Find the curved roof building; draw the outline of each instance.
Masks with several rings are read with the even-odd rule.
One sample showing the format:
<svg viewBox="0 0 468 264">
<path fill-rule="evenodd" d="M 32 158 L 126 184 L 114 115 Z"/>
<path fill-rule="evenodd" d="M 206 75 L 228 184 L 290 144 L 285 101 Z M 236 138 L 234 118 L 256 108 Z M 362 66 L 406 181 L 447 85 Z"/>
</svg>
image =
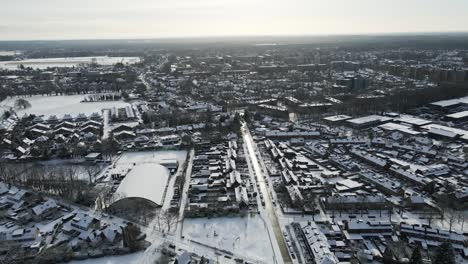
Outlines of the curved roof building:
<svg viewBox="0 0 468 264">
<path fill-rule="evenodd" d="M 156 206 L 161 206 L 163 205 L 165 189 L 169 178 L 170 173 L 168 169 L 160 164 L 152 163 L 148 163 L 142 164 L 133 168 L 122 181 L 114 195 L 117 198 L 114 204 L 119 203 L 124 200 L 132 199 L 145 200 Z"/>
</svg>

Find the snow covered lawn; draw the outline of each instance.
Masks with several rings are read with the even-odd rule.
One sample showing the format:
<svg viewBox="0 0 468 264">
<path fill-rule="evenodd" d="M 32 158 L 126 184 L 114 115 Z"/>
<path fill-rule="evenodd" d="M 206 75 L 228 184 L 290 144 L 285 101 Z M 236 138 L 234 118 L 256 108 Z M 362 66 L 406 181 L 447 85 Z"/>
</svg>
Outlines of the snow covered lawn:
<svg viewBox="0 0 468 264">
<path fill-rule="evenodd" d="M 239 217 L 227 218 L 229 217 L 206 219 L 208 218 L 185 219 L 183 225 L 183 234 L 186 238 L 215 247 L 226 250 L 255 259 L 261 260 L 267 263 L 273 263 L 273 251 L 269 240 L 268 233 L 263 221 L 258 215 L 253 216 Z"/>
</svg>

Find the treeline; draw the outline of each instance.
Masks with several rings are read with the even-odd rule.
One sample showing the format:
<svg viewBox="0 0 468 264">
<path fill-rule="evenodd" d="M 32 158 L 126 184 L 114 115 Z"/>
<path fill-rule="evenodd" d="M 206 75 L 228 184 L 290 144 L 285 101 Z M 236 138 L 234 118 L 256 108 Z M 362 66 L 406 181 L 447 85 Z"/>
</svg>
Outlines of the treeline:
<svg viewBox="0 0 468 264">
<path fill-rule="evenodd" d="M 4 163 L 0 163 L 0 180 L 18 187 L 22 187 L 55 196 L 59 197 L 66 200 L 88 206 L 93 204 L 97 195 L 88 181 L 79 177 L 79 169 L 75 166 L 45 166 L 26 164 L 18 164 L 12 165 Z"/>
<path fill-rule="evenodd" d="M 381 98 L 369 98 L 365 99 L 353 98 L 345 101 L 341 104 L 334 105 L 331 110 L 332 112 L 339 113 L 344 113 L 352 115 L 388 112 L 405 112 L 414 108 L 424 106 L 436 101 L 449 99 L 466 96 L 468 93 L 468 85 L 450 84 L 442 84 L 436 87 L 430 87 L 422 89 L 400 90 Z"/>
</svg>

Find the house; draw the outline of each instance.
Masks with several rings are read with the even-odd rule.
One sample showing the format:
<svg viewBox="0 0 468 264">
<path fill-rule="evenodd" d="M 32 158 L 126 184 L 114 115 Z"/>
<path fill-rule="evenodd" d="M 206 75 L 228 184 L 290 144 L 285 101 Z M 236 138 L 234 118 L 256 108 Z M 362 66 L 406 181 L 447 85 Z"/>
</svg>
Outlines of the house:
<svg viewBox="0 0 468 264">
<path fill-rule="evenodd" d="M 99 126 L 92 125 L 88 125 L 80 129 L 80 132 L 85 133 L 87 133 L 100 134 L 101 130 L 101 127 Z"/>
<path fill-rule="evenodd" d="M 3 182 L 0 182 L 0 195 L 2 195 L 8 193 L 10 188 L 9 189 L 8 185 Z"/>
<path fill-rule="evenodd" d="M 183 252 L 179 252 L 175 259 L 174 264 L 190 264 L 192 262 L 192 258 L 190 253 L 186 251 L 181 251 Z"/>
<path fill-rule="evenodd" d="M 346 120 L 346 123 L 355 128 L 370 128 L 368 127 L 379 125 L 392 120 L 392 118 L 378 115 L 368 115 L 370 116 L 359 117 L 361 118 L 350 119 Z"/>
<path fill-rule="evenodd" d="M 94 120 L 88 120 L 88 121 L 81 123 L 80 127 L 81 125 L 82 129 L 83 127 L 92 126 L 99 127 L 99 128 L 103 126 L 102 123 Z"/>
<path fill-rule="evenodd" d="M 56 115 L 51 115 L 47 120 L 48 123 L 53 124 L 57 123 L 59 120 Z"/>
<path fill-rule="evenodd" d="M 97 229 L 100 225 L 100 221 L 99 220 L 84 213 L 79 213 L 81 214 L 78 214 L 72 219 L 71 224 L 72 227 L 85 231 L 91 228 Z"/>
<path fill-rule="evenodd" d="M 31 209 L 33 213 L 33 217 L 35 217 L 37 219 L 42 219 L 56 212 L 59 208 L 59 207 L 55 201 L 56 200 L 51 199 L 49 199 L 43 203 L 40 204 L 35 206 Z"/>
<path fill-rule="evenodd" d="M 115 133 L 114 134 L 114 138 L 122 142 L 129 141 L 133 141 L 136 136 L 137 135 L 133 132 L 127 131 L 123 131 Z"/>
<path fill-rule="evenodd" d="M 35 227 L 31 228 L 22 228 L 14 230 L 12 233 L 7 234 L 6 239 L 6 240 L 20 243 L 33 241 L 37 238 L 39 233 L 39 229 Z"/>
<path fill-rule="evenodd" d="M 64 127 L 60 127 L 60 128 L 55 130 L 54 133 L 56 135 L 60 135 L 69 136 L 73 134 L 74 132 L 74 130 L 69 128 Z"/>
<path fill-rule="evenodd" d="M 102 154 L 100 153 L 90 153 L 86 156 L 85 157 L 85 161 L 93 162 L 97 160 L 102 159 Z"/>
<path fill-rule="evenodd" d="M 435 204 L 434 204 L 428 199 L 420 195 L 414 194 L 404 199 L 404 204 L 405 208 L 409 208 L 413 210 L 418 210 L 429 211 L 438 210 Z"/>
<path fill-rule="evenodd" d="M 352 220 L 348 222 L 345 222 L 345 226 L 344 228 L 348 234 L 359 234 L 364 237 L 379 236 L 391 236 L 393 233 L 393 227 L 391 223 L 387 221 L 369 221 L 365 222 L 361 220 Z"/>
<path fill-rule="evenodd" d="M 140 136 L 137 136 L 134 140 L 135 143 L 139 145 L 142 145 L 148 143 L 150 140 L 151 139 L 147 136 L 143 135 L 138 135 Z"/>
<path fill-rule="evenodd" d="M 132 131 L 134 130 L 133 127 L 132 127 L 128 125 L 122 124 L 120 125 L 112 130 L 112 131 L 114 134 L 124 131 Z"/>
<path fill-rule="evenodd" d="M 100 231 L 100 234 L 103 240 L 108 242 L 113 243 L 116 241 L 121 240 L 123 236 L 122 230 L 123 230 L 122 226 L 112 223 L 112 224 L 104 226 Z"/>
<path fill-rule="evenodd" d="M 178 168 L 179 164 L 177 159 L 163 159 L 159 161 L 159 163 L 167 168 L 172 172 L 175 172 Z"/>
<path fill-rule="evenodd" d="M 160 138 L 160 143 L 165 146 L 171 145 L 175 145 L 179 143 L 180 141 L 180 137 L 177 135 L 167 135 L 169 136 L 164 136 Z"/>
<path fill-rule="evenodd" d="M 25 198 L 27 194 L 27 191 L 25 190 L 20 190 L 16 188 L 11 188 L 8 194 L 7 199 L 8 200 L 15 203 L 19 202 Z"/>
<path fill-rule="evenodd" d="M 86 114 L 82 113 L 80 113 L 75 119 L 76 122 L 82 122 L 88 120 L 88 116 L 87 118 Z"/>
<path fill-rule="evenodd" d="M 65 128 L 72 129 L 72 130 L 76 128 L 77 127 L 75 123 L 68 121 L 64 121 L 58 124 L 54 127 L 56 130 L 60 128 Z"/>
<path fill-rule="evenodd" d="M 69 121 L 69 122 L 73 121 L 73 117 L 69 114 L 65 114 L 62 119 L 62 121 Z"/>
<path fill-rule="evenodd" d="M 97 121 L 102 119 L 101 115 L 100 115 L 96 112 L 93 113 L 88 117 L 92 120 Z"/>
</svg>

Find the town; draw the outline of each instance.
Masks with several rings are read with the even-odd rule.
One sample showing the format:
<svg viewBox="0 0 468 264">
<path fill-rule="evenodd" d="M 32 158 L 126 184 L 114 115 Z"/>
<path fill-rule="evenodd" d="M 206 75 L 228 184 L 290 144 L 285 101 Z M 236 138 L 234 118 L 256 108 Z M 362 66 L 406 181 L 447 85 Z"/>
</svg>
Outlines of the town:
<svg viewBox="0 0 468 264">
<path fill-rule="evenodd" d="M 413 43 L 406 36 L 397 37 L 389 44 L 386 37 L 376 37 L 377 46 L 344 37 L 338 44 L 332 37 L 315 42 L 308 39 L 279 39 L 267 44 L 248 39 L 229 44 L 214 42 L 184 44 L 143 42 L 110 44 L 105 51 L 97 44 L 50 43 L 41 46 L 25 43 L 20 50 L 12 49 L 7 42 L 0 46 L 0 83 L 0 262 L 5 263 L 283 263 L 305 264 L 358 263 L 468 263 L 468 94 L 468 37 L 463 35 L 449 35 L 441 44 L 435 36 L 425 36 Z"/>
</svg>

